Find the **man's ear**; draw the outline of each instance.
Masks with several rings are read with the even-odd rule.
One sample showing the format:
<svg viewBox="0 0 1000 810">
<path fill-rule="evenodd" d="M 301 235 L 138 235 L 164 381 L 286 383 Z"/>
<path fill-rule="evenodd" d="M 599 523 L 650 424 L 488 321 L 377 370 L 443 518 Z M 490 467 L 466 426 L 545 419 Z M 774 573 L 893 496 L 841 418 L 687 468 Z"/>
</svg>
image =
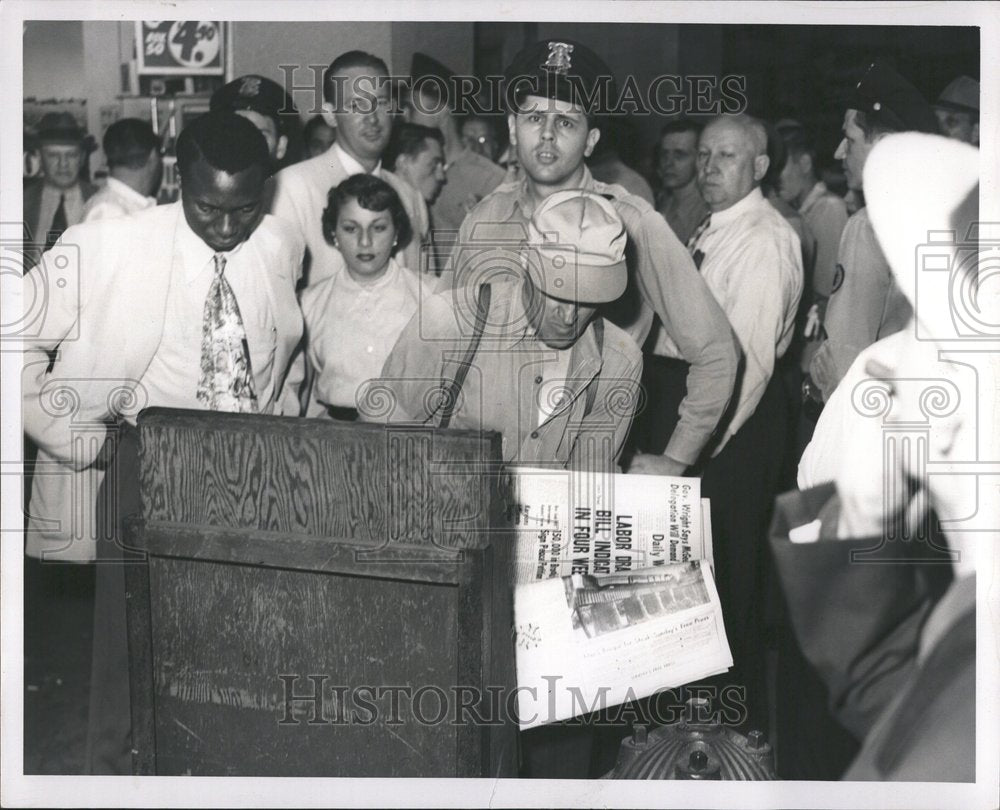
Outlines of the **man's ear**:
<svg viewBox="0 0 1000 810">
<path fill-rule="evenodd" d="M 584 152 L 584 157 L 589 157 L 600 139 L 601 134 L 598 128 L 595 127 L 590 129 L 587 136 L 586 145 Z"/>
<path fill-rule="evenodd" d="M 336 118 L 334 114 L 332 106 L 329 102 L 324 100 L 321 109 L 321 114 L 325 123 L 330 127 L 334 129 L 337 127 Z"/>
<path fill-rule="evenodd" d="M 798 166 L 801 172 L 806 175 L 812 174 L 814 170 L 813 162 L 812 158 L 808 152 L 803 152 L 797 159 Z"/>
<path fill-rule="evenodd" d="M 763 179 L 770 165 L 770 158 L 766 155 L 757 155 L 754 159 L 754 180 L 759 181 Z"/>
<path fill-rule="evenodd" d="M 507 117 L 509 140 L 510 145 L 516 147 L 517 144 L 515 122 L 516 118 L 515 114 L 511 113 Z"/>
<path fill-rule="evenodd" d="M 281 161 L 284 157 L 286 153 L 288 144 L 288 139 L 286 135 L 280 135 L 276 143 L 275 154 L 275 161 Z"/>
</svg>

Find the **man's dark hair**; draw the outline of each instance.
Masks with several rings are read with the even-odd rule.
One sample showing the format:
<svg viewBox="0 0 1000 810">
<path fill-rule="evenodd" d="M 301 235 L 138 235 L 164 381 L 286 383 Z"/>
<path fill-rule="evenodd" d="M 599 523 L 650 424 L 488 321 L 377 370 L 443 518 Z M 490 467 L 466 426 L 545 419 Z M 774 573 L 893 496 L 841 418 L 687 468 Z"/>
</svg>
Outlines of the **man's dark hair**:
<svg viewBox="0 0 1000 810">
<path fill-rule="evenodd" d="M 817 151 L 814 141 L 804 127 L 779 127 L 778 131 L 784 143 L 789 159 L 797 159 L 803 155 L 808 155 L 811 159 L 814 171 L 818 171 L 817 165 Z"/>
<path fill-rule="evenodd" d="M 787 162 L 789 154 L 783 138 L 774 124 L 767 121 L 761 121 L 767 134 L 767 146 L 766 151 L 769 162 L 768 168 L 761 182 L 764 192 L 776 191 L 780 184 L 780 176 Z"/>
<path fill-rule="evenodd" d="M 135 118 L 123 118 L 111 124 L 105 132 L 102 143 L 107 162 L 108 168 L 125 167 L 131 169 L 141 169 L 149 158 L 150 153 L 160 148 L 160 141 L 149 122 Z"/>
<path fill-rule="evenodd" d="M 866 142 L 871 143 L 876 137 L 880 135 L 906 131 L 912 128 L 903 122 L 901 118 L 891 111 L 887 106 L 883 105 L 881 109 L 876 111 L 856 110 L 855 123 L 862 131 Z"/>
<path fill-rule="evenodd" d="M 324 73 L 323 80 L 323 92 L 324 100 L 332 104 L 336 101 L 334 76 L 350 68 L 369 68 L 376 75 L 383 75 L 388 76 L 389 72 L 386 64 L 381 58 L 360 50 L 352 50 L 342 54 L 332 61 Z"/>
<path fill-rule="evenodd" d="M 683 116 L 667 122 L 662 128 L 660 133 L 659 140 L 669 134 L 674 134 L 687 132 L 691 132 L 699 137 L 704 127 L 702 123 L 692 118 Z"/>
<path fill-rule="evenodd" d="M 412 159 L 427 149 L 427 140 L 436 140 L 444 149 L 444 137 L 439 129 L 406 122 L 395 128 L 389 145 L 383 157 L 383 162 L 390 170 L 394 169 L 396 161 L 400 155 L 406 155 Z"/>
<path fill-rule="evenodd" d="M 183 128 L 177 140 L 177 166 L 182 177 L 201 158 L 215 169 L 230 174 L 236 174 L 259 164 L 267 176 L 271 171 L 271 162 L 266 140 L 255 125 L 244 117 L 229 111 L 218 111 L 204 114 Z"/>
<path fill-rule="evenodd" d="M 382 179 L 368 174 L 357 174 L 346 179 L 328 192 L 328 204 L 322 215 L 322 226 L 324 236 L 329 243 L 333 244 L 340 211 L 349 199 L 355 199 L 362 208 L 375 212 L 389 211 L 396 231 L 396 244 L 393 254 L 403 250 L 409 243 L 412 237 L 412 229 L 409 218 L 395 189 Z"/>
<path fill-rule="evenodd" d="M 692 118 L 683 116 L 667 122 L 662 128 L 658 138 L 653 147 L 653 156 L 652 163 L 654 170 L 659 171 L 661 158 L 660 155 L 660 146 L 663 139 L 666 135 L 690 132 L 694 134 L 697 148 L 697 140 L 704 128 L 704 124 Z"/>
</svg>

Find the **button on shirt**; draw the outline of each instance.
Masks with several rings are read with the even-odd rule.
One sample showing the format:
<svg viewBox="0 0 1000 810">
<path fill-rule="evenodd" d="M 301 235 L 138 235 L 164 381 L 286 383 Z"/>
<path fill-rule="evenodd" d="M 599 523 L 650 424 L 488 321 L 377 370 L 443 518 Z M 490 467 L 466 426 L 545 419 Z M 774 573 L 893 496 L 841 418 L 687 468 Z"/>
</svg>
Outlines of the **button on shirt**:
<svg viewBox="0 0 1000 810">
<path fill-rule="evenodd" d="M 710 224 L 691 248 L 705 253 L 701 268 L 702 276 L 728 317 L 745 356 L 745 367 L 736 410 L 719 448 L 739 429 L 754 412 L 774 371 L 775 363 L 786 351 L 793 336 L 796 313 L 803 286 L 802 256 L 799 240 L 793 229 L 765 198 L 758 187 L 730 208 L 711 214 Z"/>
<path fill-rule="evenodd" d="M 379 377 L 384 363 L 401 332 L 417 310 L 421 295 L 421 279 L 392 259 L 384 275 L 368 286 L 355 281 L 344 266 L 332 276 L 304 291 L 301 300 L 308 338 L 308 358 L 316 374 L 306 416 L 323 416 L 327 405 L 355 408 L 358 389 L 368 380 Z"/>
<path fill-rule="evenodd" d="M 181 214 L 178 221 L 174 245 L 174 275 L 167 297 L 164 329 L 160 343 L 141 381 L 148 393 L 148 401 L 162 407 L 205 409 L 197 399 L 202 349 L 204 307 L 214 276 L 214 251 L 193 232 Z M 260 266 L 253 236 L 226 254 L 225 275 L 237 300 L 247 336 L 256 393 L 261 413 L 272 413 L 274 395 L 272 373 L 277 336 L 266 285 L 260 281 L 265 269 Z"/>
<path fill-rule="evenodd" d="M 89 221 L 127 216 L 155 205 L 157 201 L 152 197 L 144 196 L 123 182 L 113 177 L 109 177 L 104 187 L 88 200 L 84 208 L 83 221 Z"/>
</svg>

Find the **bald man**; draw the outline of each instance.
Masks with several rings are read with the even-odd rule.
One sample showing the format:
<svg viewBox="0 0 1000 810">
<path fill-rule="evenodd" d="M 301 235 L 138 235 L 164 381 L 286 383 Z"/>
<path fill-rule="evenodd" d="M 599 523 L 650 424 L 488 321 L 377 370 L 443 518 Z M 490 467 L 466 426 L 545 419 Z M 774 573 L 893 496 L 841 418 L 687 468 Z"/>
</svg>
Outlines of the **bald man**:
<svg viewBox="0 0 1000 810">
<path fill-rule="evenodd" d="M 790 344 L 803 285 L 802 259 L 799 239 L 793 229 L 761 193 L 760 185 L 769 166 L 766 129 L 757 119 L 744 115 L 719 117 L 706 126 L 699 139 L 697 155 L 697 185 L 711 213 L 687 243 L 709 289 L 727 315 L 742 350 L 742 360 L 728 419 L 719 423 L 719 446 L 702 471 L 702 491 L 711 501 L 717 580 L 735 665 L 725 682 L 746 686 L 749 721 L 759 728 L 766 720 L 763 681 L 764 648 L 760 610 L 764 598 L 761 584 L 762 562 L 771 503 L 777 492 L 787 419 L 787 407 L 776 367 Z"/>
</svg>

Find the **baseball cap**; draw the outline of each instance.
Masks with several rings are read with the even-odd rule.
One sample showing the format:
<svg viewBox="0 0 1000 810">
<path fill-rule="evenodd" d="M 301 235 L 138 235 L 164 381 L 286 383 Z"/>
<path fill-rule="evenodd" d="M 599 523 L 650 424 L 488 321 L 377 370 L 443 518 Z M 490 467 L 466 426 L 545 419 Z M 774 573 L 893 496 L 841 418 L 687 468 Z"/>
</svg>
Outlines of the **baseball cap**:
<svg viewBox="0 0 1000 810">
<path fill-rule="evenodd" d="M 606 303 L 616 300 L 624 293 L 627 283 L 627 274 L 624 254 L 627 237 L 625 226 L 610 201 L 599 195 L 579 188 L 552 193 L 536 209 L 529 223 L 526 247 L 528 271 L 537 287 L 552 297 L 588 304 Z"/>
<path fill-rule="evenodd" d="M 294 105 L 282 87 L 275 82 L 260 75 L 249 74 L 240 77 L 218 89 L 211 97 L 210 106 L 211 111 L 226 110 L 231 111 L 250 110 L 272 118 L 280 128 L 283 114 L 295 114 Z"/>
<path fill-rule="evenodd" d="M 956 78 L 947 85 L 935 101 L 935 107 L 959 112 L 980 113 L 980 83 L 968 76 L 963 75 Z"/>
<path fill-rule="evenodd" d="M 931 107 L 917 89 L 891 67 L 882 60 L 875 60 L 869 66 L 863 77 L 856 86 L 850 106 L 860 111 L 867 113 L 886 111 L 899 120 L 900 130 L 930 133 L 939 133 L 939 128 L 937 119 Z"/>
<path fill-rule="evenodd" d="M 616 99 L 616 83 L 609 67 L 593 50 L 578 42 L 561 38 L 552 38 L 539 41 L 519 52 L 505 72 L 507 81 L 506 96 L 508 107 L 514 108 L 524 95 L 532 95 L 561 100 L 581 105 L 588 115 L 598 115 L 612 108 Z"/>
</svg>

